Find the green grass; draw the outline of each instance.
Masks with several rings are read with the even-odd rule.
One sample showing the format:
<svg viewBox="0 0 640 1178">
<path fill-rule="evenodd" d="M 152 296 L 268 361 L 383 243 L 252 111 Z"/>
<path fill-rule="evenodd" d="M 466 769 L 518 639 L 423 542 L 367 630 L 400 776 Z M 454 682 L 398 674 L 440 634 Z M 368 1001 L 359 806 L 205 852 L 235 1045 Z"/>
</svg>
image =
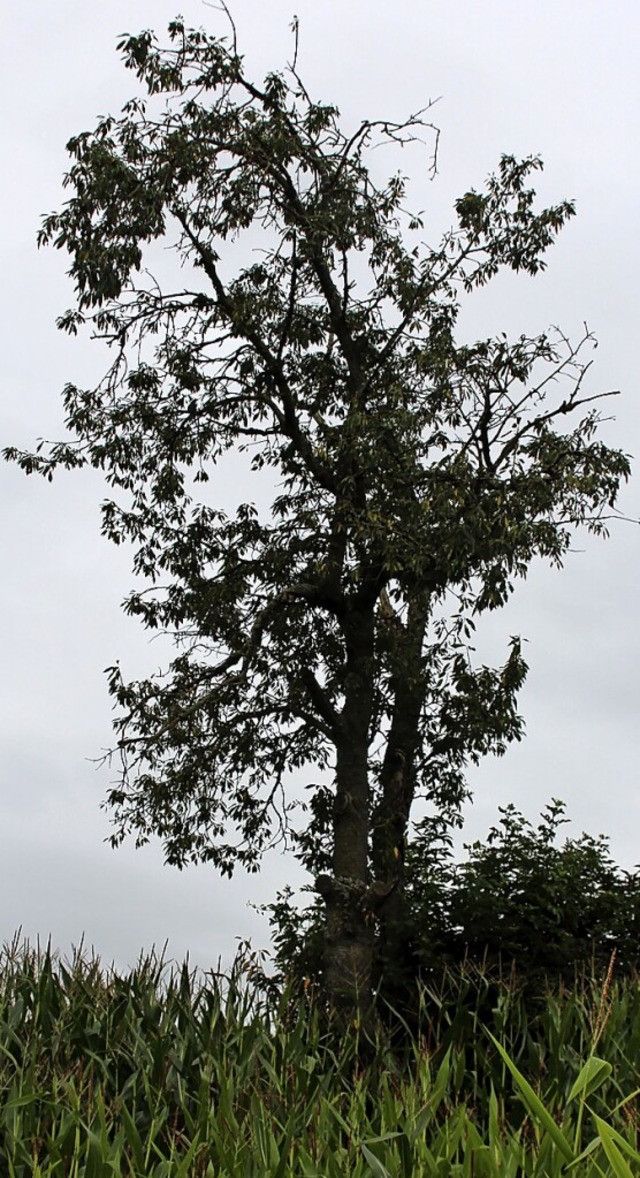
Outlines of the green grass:
<svg viewBox="0 0 640 1178">
<path fill-rule="evenodd" d="M 256 960 L 238 964 L 230 978 L 198 978 L 186 968 L 171 973 L 152 955 L 127 976 L 103 971 L 99 963 L 78 957 L 71 963 L 16 946 L 5 950 L 0 966 L 0 1174 L 9 1178 L 138 1176 L 322 1178 L 461 1175 L 470 1178 L 506 1178 L 524 1175 L 640 1175 L 638 1073 L 640 1057 L 640 993 L 636 981 L 576 979 L 576 985 L 527 1004 L 515 979 L 494 979 L 472 968 L 445 977 L 422 993 L 419 1032 L 394 1056 L 381 1038 L 366 1064 L 357 1035 L 338 1035 L 310 995 L 277 994 L 262 987 Z"/>
</svg>

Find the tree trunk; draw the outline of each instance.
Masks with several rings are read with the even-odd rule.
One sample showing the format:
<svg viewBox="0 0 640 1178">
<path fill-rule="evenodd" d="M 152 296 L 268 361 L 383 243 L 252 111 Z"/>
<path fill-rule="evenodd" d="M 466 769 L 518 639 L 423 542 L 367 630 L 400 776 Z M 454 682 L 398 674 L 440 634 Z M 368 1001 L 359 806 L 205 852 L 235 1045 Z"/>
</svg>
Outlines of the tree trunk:
<svg viewBox="0 0 640 1178">
<path fill-rule="evenodd" d="M 425 688 L 421 670 L 421 651 L 428 615 L 428 599 L 411 602 L 405 627 L 398 622 L 395 628 L 396 644 L 394 656 L 397 661 L 394 677 L 394 709 L 380 777 L 380 797 L 373 816 L 372 829 L 372 865 L 375 890 L 381 898 L 377 911 L 379 929 L 376 950 L 376 970 L 380 975 L 383 992 L 392 1003 L 397 1000 L 404 1002 L 415 981 L 416 963 L 411 942 L 405 887 L 405 856 L 407 832 L 415 790 L 414 759 L 420 738 L 419 728 Z"/>
<path fill-rule="evenodd" d="M 373 925 L 368 903 L 370 802 L 368 768 L 368 751 L 373 692 L 373 656 L 374 622 L 373 609 L 350 613 L 343 621 L 347 652 L 345 683 L 345 701 L 341 716 L 341 733 L 337 742 L 336 773 L 336 790 L 333 815 L 333 874 L 319 876 L 315 885 L 326 903 L 325 949 L 325 986 L 330 1003 L 346 1020 L 358 1023 L 368 1020 L 372 994 Z"/>
<path fill-rule="evenodd" d="M 405 853 L 407 829 L 414 788 L 412 758 L 417 732 L 409 732 L 407 723 L 403 734 L 392 731 L 391 737 L 404 735 L 403 748 L 390 738 L 383 764 L 381 776 L 382 794 L 374 815 L 372 849 L 374 887 L 380 896 L 380 902 L 377 910 L 378 932 L 376 947 L 376 972 L 379 976 L 382 994 L 392 1005 L 399 1001 L 404 1004 L 415 970 L 410 935 L 405 886 Z"/>
</svg>

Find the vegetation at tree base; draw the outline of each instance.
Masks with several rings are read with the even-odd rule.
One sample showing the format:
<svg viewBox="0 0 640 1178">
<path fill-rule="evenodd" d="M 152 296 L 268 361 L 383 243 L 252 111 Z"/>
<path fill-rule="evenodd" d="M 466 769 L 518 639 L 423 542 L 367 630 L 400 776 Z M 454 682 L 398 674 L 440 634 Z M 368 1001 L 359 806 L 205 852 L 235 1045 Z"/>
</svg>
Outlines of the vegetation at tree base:
<svg viewBox="0 0 640 1178">
<path fill-rule="evenodd" d="M 466 862 L 455 866 L 449 853 L 433 871 L 424 836 L 417 841 L 412 876 L 412 897 L 416 934 L 425 929 L 422 955 L 433 970 L 441 953 L 444 962 L 458 962 L 465 956 L 508 967 L 513 963 L 531 985 L 539 985 L 544 978 L 572 980 L 575 972 L 590 964 L 601 974 L 615 949 L 617 969 L 631 975 L 640 963 L 640 874 L 620 870 L 612 859 L 607 838 L 585 834 L 556 846 L 557 831 L 565 820 L 563 803 L 555 801 L 546 808 L 536 829 L 511 805 L 503 809 L 499 825 L 491 830 L 486 841 L 470 845 Z M 436 910 L 440 912 L 440 927 L 450 937 L 449 943 L 429 942 L 428 918 L 434 911 L 430 896 L 439 888 Z"/>
<path fill-rule="evenodd" d="M 162 50 L 149 32 L 124 38 L 119 48 L 147 93 L 71 141 L 66 204 L 45 219 L 39 240 L 69 251 L 78 302 L 58 323 L 72 335 L 87 325 L 112 349 L 113 362 L 97 388 L 63 390 L 70 440 L 8 455 L 28 472 L 92 466 L 102 470 L 116 497 L 103 504 L 103 531 L 113 542 L 134 544 L 134 570 L 148 581 L 129 595 L 126 608 L 152 630 L 175 634 L 179 652 L 164 675 L 127 683 L 116 665 L 110 672 L 121 773 L 107 800 L 116 824 L 113 840 L 161 838 L 169 864 L 205 861 L 230 874 L 237 863 L 257 869 L 264 849 L 285 835 L 312 874 L 323 905 L 324 987 L 350 1017 L 371 994 L 374 961 L 402 958 L 408 921 L 405 869 L 413 803 L 425 798 L 442 821 L 454 820 L 466 795 L 465 766 L 522 736 L 516 696 L 527 672 L 516 637 L 501 668 L 473 665 L 471 644 L 476 616 L 503 604 L 536 555 L 560 565 L 577 524 L 603 534 L 630 462 L 597 437 L 599 395 L 586 389 L 590 332 L 574 344 L 560 331 L 459 343 L 455 328 L 464 299 L 505 269 L 534 276 L 544 268 L 546 251 L 574 210 L 570 201 L 537 210 L 530 182 L 541 161 L 504 156 L 480 192 L 472 189 L 455 203 L 455 223 L 436 246 L 424 245 L 422 219 L 404 213 L 405 183 L 398 175 L 380 185 L 368 165 L 370 147 L 414 143 L 425 131 L 425 115 L 342 130 L 336 107 L 311 100 L 294 66 L 256 86 L 246 75 L 235 43 L 188 29 L 177 19 Z M 224 455 L 245 449 L 259 494 L 275 483 L 272 498 L 224 513 L 207 484 Z M 412 856 L 415 885 L 428 880 L 436 861 L 424 828 Z M 300 799 L 301 774 L 324 774 Z"/>
<path fill-rule="evenodd" d="M 487 839 L 466 847 L 467 856 L 460 861 L 454 855 L 450 828 L 439 819 L 427 819 L 419 826 L 407 860 L 407 923 L 401 938 L 408 951 L 403 959 L 392 961 L 377 954 L 373 961 L 378 1010 L 401 1029 L 420 1022 L 420 985 L 431 985 L 447 968 L 455 972 L 464 966 L 501 979 L 515 973 L 527 1004 L 533 1009 L 547 987 L 570 986 L 586 971 L 601 976 L 615 953 L 617 976 L 636 977 L 640 961 L 640 873 L 623 871 L 613 862 L 606 837 L 584 834 L 557 846 L 559 830 L 566 821 L 563 803 L 555 799 L 546 807 L 536 828 L 511 805 L 503 808 L 500 823 L 489 832 Z M 285 889 L 274 903 L 263 906 L 271 921 L 277 965 L 283 980 L 319 984 L 322 976 L 323 914 L 318 900 L 304 909 L 290 889 Z M 487 990 L 488 1011 L 495 997 Z"/>
<path fill-rule="evenodd" d="M 144 960 L 128 976 L 102 972 L 99 963 L 78 958 L 70 964 L 14 946 L 0 961 L 0 1170 L 10 1178 L 53 1178 L 61 1173 L 86 1178 L 120 1175 L 127 1178 L 301 1178 L 373 1178 L 455 1175 L 484 1178 L 526 1175 L 548 1178 L 574 1172 L 585 1178 L 632 1175 L 639 1172 L 637 1060 L 640 1056 L 640 990 L 635 982 L 582 979 L 573 989 L 547 993 L 546 1002 L 532 1019 L 513 978 L 500 983 L 491 1017 L 483 1027 L 477 1011 L 488 978 L 480 971 L 462 970 L 449 976 L 444 999 L 435 986 L 424 994 L 422 1034 L 407 1043 L 404 1059 L 390 1060 L 383 1046 L 365 1068 L 359 1060 L 355 1038 L 330 1036 L 311 998 L 271 994 L 261 985 L 259 961 L 240 962 L 229 980 L 214 976 L 199 980 L 186 967 L 168 976 L 155 958 Z"/>
</svg>

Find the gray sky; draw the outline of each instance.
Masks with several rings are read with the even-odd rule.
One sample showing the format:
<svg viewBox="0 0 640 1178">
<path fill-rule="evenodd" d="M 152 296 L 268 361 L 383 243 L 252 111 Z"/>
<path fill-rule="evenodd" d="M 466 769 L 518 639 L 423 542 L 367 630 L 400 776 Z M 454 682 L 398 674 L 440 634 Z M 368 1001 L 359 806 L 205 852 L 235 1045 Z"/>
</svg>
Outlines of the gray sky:
<svg viewBox="0 0 640 1178">
<path fill-rule="evenodd" d="M 575 196 L 579 212 L 548 257 L 549 269 L 540 279 L 502 279 L 472 299 L 461 323 L 471 337 L 498 331 L 535 333 L 556 322 L 577 337 L 585 320 L 600 340 L 590 390 L 622 389 L 602 436 L 633 455 L 640 455 L 640 413 L 636 374 L 640 96 L 640 7 L 635 0 L 539 0 L 532 6 L 505 0 L 394 0 L 236 0 L 232 7 L 248 68 L 258 78 L 290 59 L 292 15 L 301 18 L 300 70 L 313 96 L 338 103 L 348 125 L 367 117 L 401 118 L 439 97 L 433 116 L 441 131 L 438 178 L 430 185 L 420 154 L 406 155 L 414 203 L 424 210 L 433 241 L 448 226 L 453 198 L 481 184 L 502 153 L 542 155 L 546 166 L 537 188 L 548 202 Z M 0 465 L 2 575 L 0 587 L 0 942 L 20 927 L 31 940 L 49 938 L 64 952 L 81 940 L 121 967 L 134 963 L 140 951 L 168 941 L 168 956 L 206 967 L 232 955 L 238 936 L 266 944 L 266 925 L 246 904 L 267 901 L 283 883 L 300 879 L 293 864 L 274 854 L 260 876 L 221 881 L 208 867 L 179 872 L 163 866 L 160 848 L 110 850 L 103 842 L 110 827 L 99 805 L 112 774 L 90 763 L 110 742 L 110 706 L 103 669 L 119 659 L 128 678 L 160 666 L 165 654 L 118 608 L 130 585 L 128 554 L 100 539 L 98 506 L 105 492 L 97 473 L 62 475 L 51 486 Z M 101 375 L 101 358 L 87 340 L 73 341 L 55 330 L 54 318 L 73 303 L 66 256 L 34 247 L 41 216 L 61 204 L 66 139 L 122 105 L 135 90 L 135 79 L 122 68 L 114 48 L 118 34 L 153 27 L 160 35 L 180 9 L 187 22 L 223 32 L 222 14 L 197 0 L 112 0 L 102 2 L 23 0 L 4 15 L 0 70 L 3 175 L 0 388 L 0 443 L 31 447 L 36 437 L 62 436 L 61 388 L 68 379 L 82 385 Z M 607 543 L 579 536 L 563 573 L 536 566 L 507 609 L 492 617 L 480 636 L 479 655 L 501 662 L 510 633 L 522 633 L 531 670 L 521 701 L 528 735 L 500 761 L 490 760 L 470 776 L 476 794 L 464 838 L 482 837 L 498 817 L 497 807 L 512 800 L 533 820 L 552 795 L 566 800 L 573 823 L 567 832 L 607 833 L 617 861 L 629 868 L 639 861 L 640 643 L 636 586 L 640 572 L 640 528 L 620 522 Z M 626 515 L 640 517 L 638 475 L 619 503 Z"/>
</svg>

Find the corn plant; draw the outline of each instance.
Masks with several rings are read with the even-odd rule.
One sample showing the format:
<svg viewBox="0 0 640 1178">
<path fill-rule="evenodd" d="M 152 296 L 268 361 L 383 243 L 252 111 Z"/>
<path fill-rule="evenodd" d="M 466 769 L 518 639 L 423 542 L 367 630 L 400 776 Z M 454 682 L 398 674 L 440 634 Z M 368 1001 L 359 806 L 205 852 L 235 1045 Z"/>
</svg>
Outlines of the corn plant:
<svg viewBox="0 0 640 1178">
<path fill-rule="evenodd" d="M 124 976 L 78 954 L 68 963 L 51 954 L 13 945 L 0 961 L 0 1173 L 11 1178 L 114 1178 L 223 1178 L 234 1175 L 289 1178 L 372 1178 L 454 1175 L 482 1178 L 640 1175 L 638 1144 L 638 986 L 630 980 L 616 982 L 612 968 L 603 983 L 577 978 L 575 988 L 545 994 L 531 1014 L 513 977 L 497 981 L 477 970 L 446 978 L 421 995 L 422 1032 L 398 1048 L 382 1030 L 363 1052 L 362 1033 L 339 1034 L 311 991 L 267 988 L 254 958 L 240 959 L 228 977 L 167 967 L 153 954 Z"/>
</svg>

